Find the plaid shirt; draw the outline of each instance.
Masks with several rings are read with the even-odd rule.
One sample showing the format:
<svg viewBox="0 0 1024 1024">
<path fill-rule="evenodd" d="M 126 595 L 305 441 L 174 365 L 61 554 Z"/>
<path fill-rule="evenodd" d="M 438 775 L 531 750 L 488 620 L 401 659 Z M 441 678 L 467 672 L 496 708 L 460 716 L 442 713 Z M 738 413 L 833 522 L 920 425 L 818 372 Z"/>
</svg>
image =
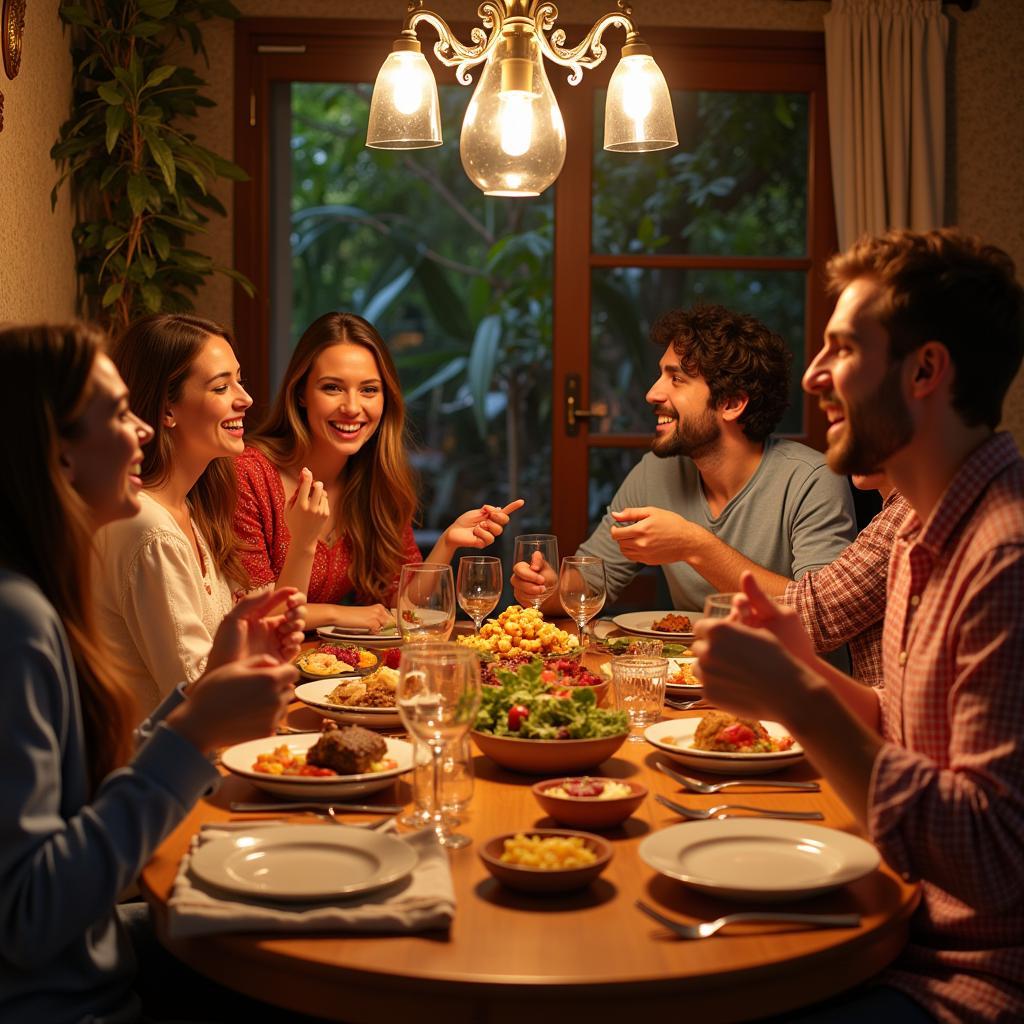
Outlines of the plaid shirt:
<svg viewBox="0 0 1024 1024">
<path fill-rule="evenodd" d="M 896 541 L 889 570 L 888 604 L 883 637 L 884 687 L 878 691 L 884 744 L 874 764 L 869 797 L 869 832 L 888 862 L 907 877 L 921 880 L 922 902 L 914 919 L 909 945 L 880 980 L 905 991 L 942 1022 L 1024 1021 L 1024 774 L 1024 462 L 1009 434 L 996 434 L 967 458 L 924 526 L 912 512 Z"/>
<path fill-rule="evenodd" d="M 780 602 L 797 609 L 804 627 L 818 652 L 830 652 L 848 643 L 854 677 L 872 686 L 879 686 L 883 681 L 881 648 L 883 619 L 885 614 L 888 565 L 897 533 L 912 510 L 906 500 L 894 490 L 887 498 L 882 509 L 835 561 L 788 584 Z"/>
</svg>

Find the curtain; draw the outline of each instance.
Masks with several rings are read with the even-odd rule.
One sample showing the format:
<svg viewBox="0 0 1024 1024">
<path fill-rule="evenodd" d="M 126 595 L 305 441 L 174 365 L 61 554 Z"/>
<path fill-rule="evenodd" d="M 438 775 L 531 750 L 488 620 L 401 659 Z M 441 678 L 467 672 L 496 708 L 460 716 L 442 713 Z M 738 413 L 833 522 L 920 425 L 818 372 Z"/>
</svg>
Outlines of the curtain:
<svg viewBox="0 0 1024 1024">
<path fill-rule="evenodd" d="M 835 0 L 824 19 L 833 186 L 840 249 L 845 248 L 861 235 L 902 227 L 925 231 L 943 224 L 944 201 L 945 131 L 945 67 L 949 28 L 939 0 Z"/>
</svg>

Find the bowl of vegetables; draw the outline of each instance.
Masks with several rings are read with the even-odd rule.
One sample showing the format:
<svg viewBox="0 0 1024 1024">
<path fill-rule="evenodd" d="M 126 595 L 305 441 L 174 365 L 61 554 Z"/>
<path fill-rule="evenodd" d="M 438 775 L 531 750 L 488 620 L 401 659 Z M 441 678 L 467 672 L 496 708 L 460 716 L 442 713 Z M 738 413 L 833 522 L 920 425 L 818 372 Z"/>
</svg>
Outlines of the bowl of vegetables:
<svg viewBox="0 0 1024 1024">
<path fill-rule="evenodd" d="M 609 828 L 619 825 L 637 810 L 647 795 L 647 789 L 643 784 L 630 780 L 585 776 L 572 776 L 541 781 L 532 786 L 532 792 L 543 810 L 559 823 L 574 828 Z"/>
<path fill-rule="evenodd" d="M 602 838 L 582 832 L 563 830 L 536 829 L 517 833 L 506 833 L 487 840 L 479 849 L 479 855 L 485 867 L 498 881 L 512 889 L 535 893 L 571 891 L 582 888 L 594 881 L 606 867 L 612 856 L 612 845 Z"/>
<path fill-rule="evenodd" d="M 471 736 L 479 750 L 500 766 L 526 774 L 568 774 L 598 765 L 616 752 L 629 735 L 629 721 L 625 712 L 599 708 L 592 687 L 563 688 L 542 678 L 543 666 L 532 663 L 504 675 L 501 686 L 483 686 L 481 706 Z"/>
<path fill-rule="evenodd" d="M 533 655 L 514 655 L 506 658 L 481 659 L 481 680 L 484 685 L 499 686 L 510 676 L 517 676 L 525 666 L 532 666 L 530 674 L 536 673 L 538 679 L 548 684 L 551 692 L 558 692 L 567 697 L 575 687 L 587 686 L 593 689 L 598 707 L 607 704 L 610 683 L 608 678 L 602 678 L 585 667 L 579 659 L 571 656 L 560 656 L 543 659 Z"/>
</svg>

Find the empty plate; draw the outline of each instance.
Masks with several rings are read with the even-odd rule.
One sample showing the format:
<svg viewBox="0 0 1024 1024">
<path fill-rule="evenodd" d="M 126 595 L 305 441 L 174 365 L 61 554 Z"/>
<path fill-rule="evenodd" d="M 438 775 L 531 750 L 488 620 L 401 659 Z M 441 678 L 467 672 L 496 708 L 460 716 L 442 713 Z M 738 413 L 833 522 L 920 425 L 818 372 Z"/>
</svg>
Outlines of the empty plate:
<svg viewBox="0 0 1024 1024">
<path fill-rule="evenodd" d="M 417 864 L 418 858 L 414 850 L 396 837 L 364 829 L 329 824 L 265 827 L 208 841 L 197 849 L 191 858 L 191 871 L 202 881 L 219 889 L 238 894 L 288 901 L 322 900 L 350 896 L 381 888 L 407 876 Z"/>
</svg>

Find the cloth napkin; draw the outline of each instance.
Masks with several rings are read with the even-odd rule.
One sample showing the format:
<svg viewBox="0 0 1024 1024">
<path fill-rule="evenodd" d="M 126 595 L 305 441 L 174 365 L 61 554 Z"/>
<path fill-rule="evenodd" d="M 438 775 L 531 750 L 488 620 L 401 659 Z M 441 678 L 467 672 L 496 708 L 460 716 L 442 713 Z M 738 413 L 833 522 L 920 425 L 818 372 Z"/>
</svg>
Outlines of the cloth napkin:
<svg viewBox="0 0 1024 1024">
<path fill-rule="evenodd" d="M 168 903 L 168 929 L 171 937 L 180 938 L 217 933 L 260 931 L 283 931 L 301 933 L 329 931 L 347 931 L 400 933 L 449 928 L 454 915 L 455 899 L 447 853 L 429 829 L 401 838 L 416 850 L 419 860 L 411 875 L 387 888 L 333 903 L 263 903 L 230 896 L 207 887 L 189 871 L 192 850 L 238 830 L 207 828 L 193 839 L 189 852 L 182 859 Z"/>
</svg>

